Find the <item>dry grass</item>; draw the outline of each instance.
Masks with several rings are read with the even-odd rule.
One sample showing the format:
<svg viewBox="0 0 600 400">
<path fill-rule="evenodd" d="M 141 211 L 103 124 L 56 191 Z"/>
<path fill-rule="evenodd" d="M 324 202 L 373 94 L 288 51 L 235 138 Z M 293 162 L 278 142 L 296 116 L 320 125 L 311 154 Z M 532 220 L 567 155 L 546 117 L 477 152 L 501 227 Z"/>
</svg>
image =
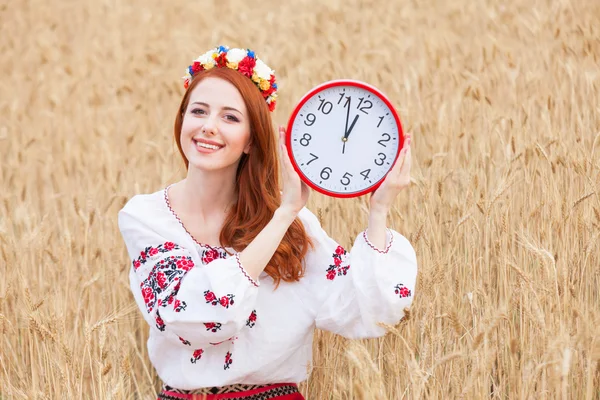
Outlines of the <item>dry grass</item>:
<svg viewBox="0 0 600 400">
<path fill-rule="evenodd" d="M 179 78 L 190 60 L 209 47 L 222 43 L 253 48 L 278 72 L 281 96 L 275 123 L 284 124 L 296 100 L 314 85 L 330 79 L 348 77 L 364 80 L 384 89 L 397 105 L 406 129 L 414 133 L 414 186 L 399 198 L 389 223 L 413 242 L 421 265 L 416 298 L 408 319 L 382 340 L 351 342 L 319 332 L 315 340 L 315 371 L 302 390 L 309 398 L 398 399 L 496 398 L 509 399 L 599 399 L 600 387 L 600 4 L 595 0 L 553 1 L 549 0 L 377 2 L 373 0 L 281 1 L 88 1 L 0 0 L 0 160 L 0 399 L 91 399 L 152 398 L 158 382 L 144 351 L 147 328 L 133 304 L 127 281 L 128 260 L 116 223 L 116 211 L 135 193 L 154 191 L 184 175 L 172 143 L 171 128 L 182 90 Z M 334 200 L 313 194 L 308 207 L 319 211 L 327 231 L 346 246 L 366 223 L 365 199 Z"/>
</svg>

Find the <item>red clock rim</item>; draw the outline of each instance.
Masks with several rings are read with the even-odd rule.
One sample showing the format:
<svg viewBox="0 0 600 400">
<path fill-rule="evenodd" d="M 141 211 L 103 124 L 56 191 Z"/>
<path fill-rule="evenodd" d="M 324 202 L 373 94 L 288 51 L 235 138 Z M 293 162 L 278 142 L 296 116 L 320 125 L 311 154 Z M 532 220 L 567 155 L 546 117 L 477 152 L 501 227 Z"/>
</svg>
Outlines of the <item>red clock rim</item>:
<svg viewBox="0 0 600 400">
<path fill-rule="evenodd" d="M 404 143 L 404 135 L 400 119 L 395 108 L 389 99 L 382 91 L 371 85 L 358 80 L 348 79 L 338 79 L 325 82 L 313 88 L 303 96 L 295 107 L 287 124 L 285 141 L 288 154 L 292 165 L 300 177 L 308 186 L 317 191 L 328 196 L 339 198 L 353 198 L 362 196 L 375 191 L 380 186 L 387 175 L 387 173 L 378 181 L 368 188 L 359 192 L 347 194 L 329 191 L 320 187 L 315 184 L 307 177 L 304 174 L 297 164 L 293 155 L 291 147 L 291 129 L 303 105 L 316 94 L 331 87 L 342 86 L 354 86 L 371 92 L 383 101 L 391 111 L 399 130 L 399 145 L 390 170 L 394 167 Z"/>
</svg>

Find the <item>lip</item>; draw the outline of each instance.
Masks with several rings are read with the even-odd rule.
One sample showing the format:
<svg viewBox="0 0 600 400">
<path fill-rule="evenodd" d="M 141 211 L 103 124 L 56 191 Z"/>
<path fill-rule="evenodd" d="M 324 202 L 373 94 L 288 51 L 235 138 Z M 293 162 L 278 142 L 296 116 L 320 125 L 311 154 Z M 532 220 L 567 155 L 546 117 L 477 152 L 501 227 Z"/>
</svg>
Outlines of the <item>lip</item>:
<svg viewBox="0 0 600 400">
<path fill-rule="evenodd" d="M 207 154 L 211 154 L 219 151 L 225 146 L 221 144 L 220 143 L 200 138 L 194 139 L 193 137 L 192 141 L 197 152 Z M 215 149 L 205 148 L 199 145 L 199 143 L 202 144 L 207 144 L 216 146 L 219 148 Z"/>
<path fill-rule="evenodd" d="M 199 137 L 197 138 L 192 138 L 193 141 L 198 143 L 202 143 L 212 145 L 219 146 L 220 148 L 224 147 L 224 145 L 220 143 L 213 141 L 205 139 Z"/>
</svg>

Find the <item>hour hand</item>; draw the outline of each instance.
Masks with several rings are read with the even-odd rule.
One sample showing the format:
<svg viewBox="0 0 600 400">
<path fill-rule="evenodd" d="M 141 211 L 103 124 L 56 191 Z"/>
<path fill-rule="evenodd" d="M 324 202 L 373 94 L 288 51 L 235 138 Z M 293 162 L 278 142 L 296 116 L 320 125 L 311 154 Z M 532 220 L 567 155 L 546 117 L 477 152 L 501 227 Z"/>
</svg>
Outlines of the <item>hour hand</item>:
<svg viewBox="0 0 600 400">
<path fill-rule="evenodd" d="M 347 140 L 351 132 L 357 121 L 359 117 L 360 116 L 356 115 L 349 128 L 345 133 L 344 139 Z"/>
</svg>

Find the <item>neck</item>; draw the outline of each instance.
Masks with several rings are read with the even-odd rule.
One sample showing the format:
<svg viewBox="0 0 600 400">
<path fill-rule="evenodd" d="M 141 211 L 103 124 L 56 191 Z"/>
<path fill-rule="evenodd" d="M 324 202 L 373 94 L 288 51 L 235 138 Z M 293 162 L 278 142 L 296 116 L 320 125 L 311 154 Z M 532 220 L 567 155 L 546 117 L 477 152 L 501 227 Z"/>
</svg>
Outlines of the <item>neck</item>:
<svg viewBox="0 0 600 400">
<path fill-rule="evenodd" d="M 226 209 L 237 200 L 235 177 L 236 174 L 237 164 L 234 168 L 217 171 L 203 171 L 190 166 L 186 178 L 182 183 L 182 189 L 183 197 L 182 202 L 186 210 L 190 213 L 195 214 L 206 220 L 212 216 L 225 213 Z"/>
</svg>

